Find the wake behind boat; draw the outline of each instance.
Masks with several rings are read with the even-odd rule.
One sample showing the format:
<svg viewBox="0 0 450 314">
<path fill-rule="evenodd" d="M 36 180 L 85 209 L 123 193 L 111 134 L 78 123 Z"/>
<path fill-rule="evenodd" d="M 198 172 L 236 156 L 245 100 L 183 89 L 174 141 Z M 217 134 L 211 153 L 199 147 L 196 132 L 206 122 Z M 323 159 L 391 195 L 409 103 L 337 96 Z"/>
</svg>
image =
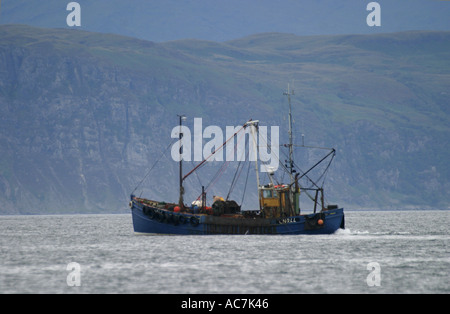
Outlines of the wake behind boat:
<svg viewBox="0 0 450 314">
<path fill-rule="evenodd" d="M 294 93 L 288 89 L 289 105 L 289 144 L 283 145 L 289 149 L 289 156 L 285 164 L 280 162 L 281 168 L 288 174 L 290 179 L 288 183 L 275 182 L 273 178 L 274 173 L 266 169 L 270 181 L 265 184 L 260 184 L 258 154 L 259 148 L 257 142 L 259 127 L 259 121 L 249 120 L 219 147 L 218 147 L 187 174 L 183 174 L 182 168 L 183 164 L 181 141 L 183 136 L 182 129 L 183 116 L 179 116 L 180 129 L 179 136 L 180 142 L 179 175 L 179 203 L 154 200 L 138 197 L 132 193 L 130 197 L 130 205 L 135 233 L 154 234 L 202 235 L 223 234 L 278 234 L 282 235 L 305 234 L 330 234 L 341 228 L 345 228 L 344 210 L 336 205 L 325 205 L 324 198 L 324 189 L 311 179 L 308 174 L 320 164 L 328 160 L 327 171 L 336 153 L 334 149 L 329 149 L 328 153 L 307 171 L 302 172 L 295 164 L 293 160 L 293 151 L 292 118 L 290 96 Z M 248 154 L 254 154 L 258 203 L 248 210 L 242 210 L 240 206 L 236 201 L 219 197 L 215 197 L 212 206 L 207 206 L 205 189 L 202 185 L 200 197 L 189 206 L 184 203 L 184 181 L 220 150 L 224 149 L 226 143 L 235 138 L 242 138 L 244 134 L 249 134 L 249 139 L 253 139 L 253 149 L 249 149 Z M 309 214 L 303 214 L 300 203 L 300 194 L 305 194 L 309 197 L 313 204 Z M 311 183 L 309 187 L 300 186 L 300 179 L 307 178 Z M 235 185 L 236 174 L 243 171 L 239 166 L 230 184 Z"/>
</svg>

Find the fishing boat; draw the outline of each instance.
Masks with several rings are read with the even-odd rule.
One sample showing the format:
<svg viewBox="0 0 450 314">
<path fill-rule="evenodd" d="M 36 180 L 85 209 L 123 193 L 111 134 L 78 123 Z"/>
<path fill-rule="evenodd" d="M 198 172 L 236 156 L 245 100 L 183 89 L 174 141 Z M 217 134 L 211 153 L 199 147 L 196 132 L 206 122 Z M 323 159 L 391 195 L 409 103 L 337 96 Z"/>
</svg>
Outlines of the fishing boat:
<svg viewBox="0 0 450 314">
<path fill-rule="evenodd" d="M 287 183 L 275 182 L 272 178 L 275 173 L 269 173 L 269 182 L 261 184 L 259 176 L 259 162 L 257 154 L 258 149 L 256 140 L 259 129 L 259 121 L 249 120 L 231 137 L 234 138 L 241 132 L 249 134 L 249 139 L 253 139 L 255 158 L 253 158 L 256 174 L 256 189 L 258 202 L 252 208 L 242 209 L 238 202 L 229 198 L 215 197 L 211 206 L 207 206 L 205 186 L 198 187 L 201 191 L 200 196 L 189 205 L 184 203 L 184 183 L 186 178 L 207 162 L 209 157 L 213 156 L 218 149 L 222 149 L 230 138 L 185 175 L 183 171 L 183 160 L 180 155 L 179 165 L 179 202 L 168 202 L 138 197 L 132 191 L 129 204 L 131 211 L 134 230 L 136 234 L 208 235 L 231 234 L 241 235 L 258 234 L 290 235 L 305 234 L 331 234 L 345 227 L 344 210 L 336 205 L 325 204 L 323 185 L 319 185 L 309 177 L 309 173 L 319 165 L 328 161 L 327 170 L 336 153 L 335 149 L 330 148 L 322 158 L 306 171 L 301 171 L 296 165 L 293 159 L 294 152 L 292 121 L 291 96 L 295 93 L 289 89 L 284 94 L 288 96 L 289 104 L 289 143 L 282 146 L 289 149 L 289 154 L 284 163 L 280 162 L 281 170 L 286 172 L 289 178 Z M 305 193 L 312 202 L 309 209 L 303 209 L 299 197 Z M 179 116 L 179 122 L 180 130 L 179 135 L 180 143 L 183 135 L 181 128 L 184 116 Z M 307 187 L 299 183 L 301 179 L 307 179 L 310 183 Z M 231 184 L 235 184 L 234 176 Z M 308 148 L 303 143 L 302 148 Z M 182 150 L 180 145 L 180 154 Z"/>
</svg>

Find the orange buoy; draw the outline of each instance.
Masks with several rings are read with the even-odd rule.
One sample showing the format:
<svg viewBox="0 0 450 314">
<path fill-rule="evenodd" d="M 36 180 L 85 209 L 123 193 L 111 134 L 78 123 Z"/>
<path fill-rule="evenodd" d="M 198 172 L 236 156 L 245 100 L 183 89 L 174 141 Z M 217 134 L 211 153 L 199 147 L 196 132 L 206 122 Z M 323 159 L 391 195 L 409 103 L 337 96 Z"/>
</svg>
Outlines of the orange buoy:
<svg viewBox="0 0 450 314">
<path fill-rule="evenodd" d="M 317 221 L 318 225 L 321 225 L 319 226 L 323 225 L 324 221 L 321 219 L 320 219 Z"/>
<path fill-rule="evenodd" d="M 180 212 L 180 207 L 179 206 L 175 206 L 174 208 L 174 212 Z"/>
</svg>

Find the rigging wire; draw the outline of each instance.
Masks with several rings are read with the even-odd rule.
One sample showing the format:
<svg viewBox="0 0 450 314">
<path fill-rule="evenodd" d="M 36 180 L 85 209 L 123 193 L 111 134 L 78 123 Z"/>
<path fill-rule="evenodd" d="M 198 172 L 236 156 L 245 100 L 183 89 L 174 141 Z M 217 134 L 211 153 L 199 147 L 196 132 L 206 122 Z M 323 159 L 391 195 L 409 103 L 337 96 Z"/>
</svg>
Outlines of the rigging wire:
<svg viewBox="0 0 450 314">
<path fill-rule="evenodd" d="M 204 166 L 205 162 L 218 151 L 223 149 L 228 142 L 236 137 L 236 143 L 234 147 L 233 155 L 237 150 L 238 145 L 244 136 L 246 132 L 241 132 L 245 127 L 245 125 L 242 127 L 229 138 L 218 148 L 207 157 L 203 161 L 184 177 L 185 178 L 189 176 L 193 172 L 197 172 L 194 170 L 197 170 Z M 225 171 L 231 161 L 225 161 L 213 177 L 205 188 L 205 194 L 214 186 Z M 242 157 L 246 150 L 244 150 L 239 160 L 242 161 Z M 197 199 L 200 199 L 202 195 L 200 194 Z M 236 177 L 236 172 L 233 180 L 234 182 Z M 231 190 L 228 194 L 227 200 L 231 192 Z M 232 186 L 236 184 L 235 181 Z M 238 168 L 239 170 L 239 165 Z"/>
<path fill-rule="evenodd" d="M 223 149 L 226 144 L 237 134 L 242 130 L 246 128 L 247 124 L 247 123 L 251 121 L 251 118 L 249 121 L 245 123 L 242 127 L 229 138 L 221 145 L 211 153 L 208 157 L 204 158 L 202 162 L 201 162 L 193 169 L 182 178 L 182 180 L 184 180 L 199 168 L 203 166 L 207 160 L 213 156 L 214 154 Z"/>
<path fill-rule="evenodd" d="M 240 160 L 237 168 L 232 181 L 229 191 L 227 195 L 226 200 L 228 200 L 231 194 L 235 187 L 244 167 L 243 165 L 242 167 L 242 157 L 241 160 Z M 247 160 L 249 154 L 247 151 L 246 156 L 247 157 L 243 160 Z M 250 164 L 250 162 L 247 163 Z"/>
<path fill-rule="evenodd" d="M 279 164 L 285 171 L 283 172 L 283 176 L 281 179 L 281 181 L 278 181 L 275 177 L 275 181 L 279 184 L 283 181 L 285 173 L 288 173 L 288 171 L 287 167 L 283 164 L 278 156 L 271 150 L 271 154 L 274 154 L 276 159 L 278 160 Z M 268 138 L 264 138 L 262 134 L 263 133 L 259 133 L 259 139 L 266 144 L 265 147 L 271 147 L 271 142 Z M 261 164 L 266 167 L 266 170 L 269 170 L 267 165 L 265 164 Z M 269 177 L 269 171 L 266 171 L 266 173 Z M 259 147 L 263 147 L 265 146 L 260 144 Z M 269 180 L 270 182 L 270 177 Z"/>
<path fill-rule="evenodd" d="M 250 170 L 250 164 L 252 163 L 248 162 L 248 166 L 246 179 L 243 192 L 242 198 L 240 206 L 244 205 L 243 204 L 246 193 L 247 184 Z"/>
<path fill-rule="evenodd" d="M 203 185 L 197 172 L 195 172 L 197 178 L 200 185 L 200 186 L 204 186 Z M 194 168 L 195 166 L 195 165 L 192 159 L 191 162 L 191 163 Z"/>
<path fill-rule="evenodd" d="M 300 178 L 302 177 L 306 177 L 306 178 L 311 184 L 309 188 L 306 189 L 308 189 L 313 188 L 311 187 L 316 186 L 316 188 L 320 188 L 317 183 L 313 180 L 307 175 L 309 171 L 316 167 L 319 164 L 331 154 L 330 152 L 329 154 L 311 168 L 305 172 L 294 162 L 294 164 L 295 168 L 299 170 L 302 174 Z M 305 189 L 304 188 L 303 192 L 307 195 L 310 200 L 314 201 L 316 199 Z M 287 167 L 280 160 L 280 164 L 284 170 L 288 173 L 289 173 L 289 171 Z M 331 164 L 331 162 L 335 156 L 335 152 L 330 162 L 324 172 L 326 172 Z M 330 150 L 329 148 L 315 147 L 306 147 L 308 148 L 312 148 L 325 149 Z M 281 151 L 283 155 L 287 158 L 288 158 L 287 154 L 283 151 Z M 318 181 L 321 179 L 324 174 L 323 172 L 321 176 L 320 176 Z M 299 184 L 300 188 L 303 188 L 300 184 L 297 179 L 297 183 Z M 335 151 L 331 148 L 331 152 Z M 324 183 L 323 181 L 322 186 L 323 188 Z"/>
<path fill-rule="evenodd" d="M 176 139 L 172 141 L 163 152 L 161 156 L 160 156 L 152 166 L 149 171 L 148 171 L 144 177 L 137 185 L 131 193 L 132 194 L 136 191 L 138 187 L 142 184 L 151 172 L 156 165 L 161 159 L 165 154 L 166 152 L 175 141 L 179 139 Z"/>
<path fill-rule="evenodd" d="M 336 154 L 334 153 L 331 158 L 327 166 L 320 177 L 319 177 L 317 181 L 319 182 L 323 176 L 323 178 L 321 188 L 322 186 L 322 189 L 325 183 L 325 180 L 330 166 Z"/>
</svg>

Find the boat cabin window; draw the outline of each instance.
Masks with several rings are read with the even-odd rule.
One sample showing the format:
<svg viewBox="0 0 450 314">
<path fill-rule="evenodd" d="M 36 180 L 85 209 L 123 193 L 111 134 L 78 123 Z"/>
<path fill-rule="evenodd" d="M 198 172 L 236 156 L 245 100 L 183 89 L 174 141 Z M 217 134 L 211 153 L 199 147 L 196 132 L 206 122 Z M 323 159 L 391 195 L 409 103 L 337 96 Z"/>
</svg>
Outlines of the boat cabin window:
<svg viewBox="0 0 450 314">
<path fill-rule="evenodd" d="M 277 191 L 269 190 L 262 190 L 262 194 L 263 198 L 278 198 L 278 195 Z"/>
</svg>

